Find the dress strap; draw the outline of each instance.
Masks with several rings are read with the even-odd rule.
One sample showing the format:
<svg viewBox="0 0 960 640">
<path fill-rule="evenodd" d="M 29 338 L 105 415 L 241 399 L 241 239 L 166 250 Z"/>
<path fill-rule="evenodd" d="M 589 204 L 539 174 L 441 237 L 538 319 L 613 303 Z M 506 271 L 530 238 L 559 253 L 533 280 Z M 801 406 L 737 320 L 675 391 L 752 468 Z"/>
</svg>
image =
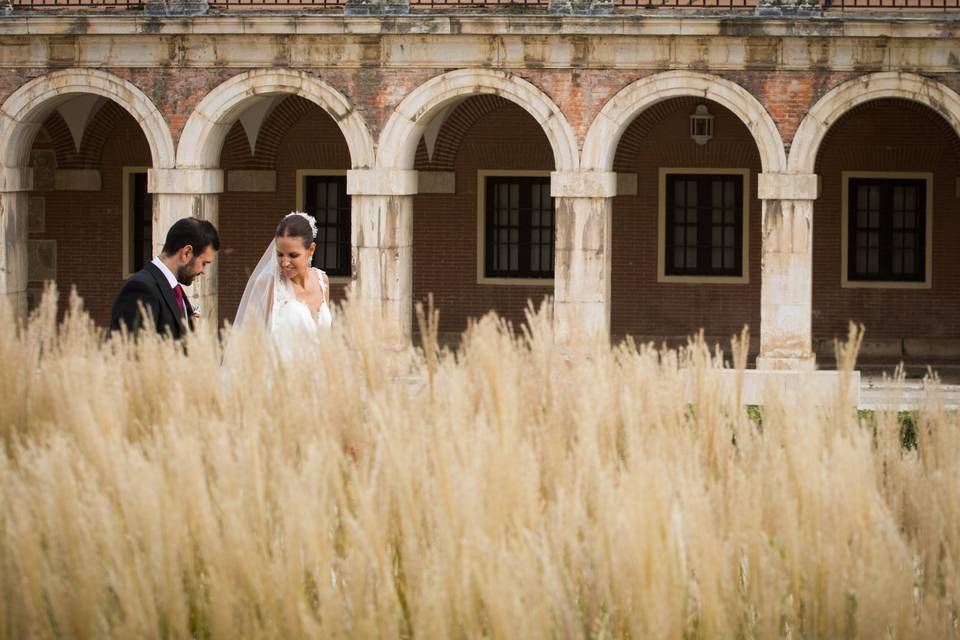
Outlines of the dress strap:
<svg viewBox="0 0 960 640">
<path fill-rule="evenodd" d="M 325 272 L 319 269 L 314 268 L 317 272 L 320 286 L 322 291 L 324 295 L 324 300 L 326 297 L 326 283 Z"/>
</svg>

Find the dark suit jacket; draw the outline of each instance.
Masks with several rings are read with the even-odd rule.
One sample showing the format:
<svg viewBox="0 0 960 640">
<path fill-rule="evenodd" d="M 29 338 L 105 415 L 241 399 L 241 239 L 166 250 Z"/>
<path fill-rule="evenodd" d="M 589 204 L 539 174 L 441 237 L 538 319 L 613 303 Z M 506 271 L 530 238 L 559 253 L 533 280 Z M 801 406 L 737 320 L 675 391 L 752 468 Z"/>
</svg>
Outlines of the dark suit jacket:
<svg viewBox="0 0 960 640">
<path fill-rule="evenodd" d="M 192 308 L 188 300 L 184 297 L 186 312 L 186 328 L 183 320 L 179 316 L 179 310 L 176 296 L 164 274 L 153 263 L 148 263 L 142 270 L 134 274 L 124 282 L 113 304 L 111 318 L 111 328 L 118 331 L 123 324 L 131 332 L 136 332 L 146 327 L 151 328 L 160 334 L 168 333 L 175 339 L 181 339 L 188 329 L 193 330 Z M 148 314 L 148 318 L 144 319 L 143 310 Z"/>
</svg>

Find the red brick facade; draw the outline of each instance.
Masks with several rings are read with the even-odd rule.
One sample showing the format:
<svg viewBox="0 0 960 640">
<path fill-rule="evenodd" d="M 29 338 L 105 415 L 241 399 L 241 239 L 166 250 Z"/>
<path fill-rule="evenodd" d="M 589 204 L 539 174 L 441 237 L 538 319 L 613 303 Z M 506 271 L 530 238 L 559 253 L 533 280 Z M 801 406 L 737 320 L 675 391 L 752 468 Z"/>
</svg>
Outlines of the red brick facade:
<svg viewBox="0 0 960 640">
<path fill-rule="evenodd" d="M 823 183 L 814 222 L 813 329 L 815 339 L 843 334 L 849 320 L 865 323 L 870 337 L 894 338 L 915 335 L 958 338 L 956 291 L 960 270 L 953 257 L 958 247 L 956 180 L 960 173 L 960 140 L 942 117 L 911 102 L 888 100 L 857 107 L 834 126 L 821 146 L 816 169 Z M 630 124 L 618 147 L 614 170 L 637 176 L 637 195 L 618 195 L 613 203 L 611 331 L 614 335 L 682 336 L 703 328 L 709 336 L 730 336 L 747 324 L 756 335 L 759 328 L 760 293 L 761 205 L 756 196 L 761 159 L 752 135 L 738 117 L 715 102 L 706 102 L 715 118 L 715 138 L 698 147 L 688 136 L 688 117 L 700 100 L 682 97 L 654 105 Z M 441 311 L 441 331 L 458 332 L 473 318 L 492 310 L 519 323 L 529 298 L 539 303 L 552 287 L 477 284 L 477 171 L 482 170 L 551 171 L 555 166 L 550 144 L 537 122 L 519 106 L 496 96 L 468 97 L 448 114 L 430 158 L 422 141 L 417 153 L 416 169 L 456 172 L 454 194 L 421 194 L 414 197 L 413 299 L 422 300 L 431 291 Z M 48 119 L 34 150 L 53 150 L 59 169 L 100 169 L 101 191 L 55 191 L 41 179 L 33 196 L 44 198 L 47 228 L 30 239 L 57 241 L 57 280 L 63 292 L 75 285 L 97 322 L 105 323 L 122 274 L 122 167 L 151 165 L 150 149 L 134 118 L 109 101 L 94 115 L 78 152 L 66 125 L 56 113 Z M 233 124 L 220 157 L 229 184 L 231 170 L 276 171 L 275 192 L 227 191 L 219 196 L 219 222 L 223 243 L 219 266 L 220 313 L 232 319 L 248 273 L 262 253 L 280 216 L 296 208 L 297 169 L 348 170 L 351 165 L 347 144 L 335 121 L 319 107 L 300 97 L 282 99 L 262 125 L 253 155 L 241 123 Z M 853 289 L 840 287 L 840 171 L 933 171 L 934 196 L 933 288 L 927 290 Z M 657 283 L 658 168 L 749 168 L 749 283 L 740 284 Z M 719 73 L 753 93 L 769 112 L 788 148 L 802 118 L 821 97 L 854 73 L 757 70 Z M 560 107 L 581 144 L 597 113 L 617 91 L 653 71 L 526 69 L 507 70 L 538 86 Z M 404 96 L 442 70 L 330 69 L 312 72 L 348 97 L 367 121 L 374 139 Z M 241 69 L 110 69 L 143 90 L 163 114 L 176 142 L 188 117 L 206 94 Z M 42 71 L 1 69 L 0 94 L 5 96 Z M 960 88 L 957 75 L 940 76 L 938 82 Z M 333 291 L 336 300 L 344 294 L 340 284 Z"/>
</svg>

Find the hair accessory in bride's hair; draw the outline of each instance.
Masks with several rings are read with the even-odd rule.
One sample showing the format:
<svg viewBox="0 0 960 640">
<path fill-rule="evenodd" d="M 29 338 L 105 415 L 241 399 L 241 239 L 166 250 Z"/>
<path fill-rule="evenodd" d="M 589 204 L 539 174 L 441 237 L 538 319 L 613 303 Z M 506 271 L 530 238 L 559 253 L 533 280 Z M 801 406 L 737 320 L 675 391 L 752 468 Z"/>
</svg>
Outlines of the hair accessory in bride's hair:
<svg viewBox="0 0 960 640">
<path fill-rule="evenodd" d="M 296 215 L 301 216 L 307 220 L 309 224 L 312 231 L 313 238 L 316 238 L 318 231 L 317 225 L 316 221 L 314 217 L 305 212 L 298 211 L 294 211 L 286 215 L 285 218 Z"/>
</svg>

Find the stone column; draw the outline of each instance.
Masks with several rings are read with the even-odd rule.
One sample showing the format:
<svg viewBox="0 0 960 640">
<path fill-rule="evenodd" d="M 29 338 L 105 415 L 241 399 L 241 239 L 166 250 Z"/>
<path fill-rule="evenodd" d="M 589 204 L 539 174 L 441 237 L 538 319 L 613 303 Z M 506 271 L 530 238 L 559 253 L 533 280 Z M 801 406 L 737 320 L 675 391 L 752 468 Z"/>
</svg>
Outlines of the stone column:
<svg viewBox="0 0 960 640">
<path fill-rule="evenodd" d="M 555 332 L 557 341 L 567 344 L 600 336 L 608 338 L 610 333 L 611 233 L 612 199 L 616 192 L 617 178 L 614 172 L 583 171 L 579 172 L 552 172 L 551 177 L 551 195 L 555 198 L 556 220 L 556 235 L 554 301 Z"/>
<path fill-rule="evenodd" d="M 417 193 L 417 172 L 412 170 L 390 169 L 350 170 L 347 174 L 347 191 L 351 195 L 352 209 L 352 275 L 356 299 L 382 317 L 390 334 L 387 339 L 400 345 L 408 342 L 412 334 L 412 236 L 413 195 Z"/>
<path fill-rule="evenodd" d="M 185 217 L 196 217 L 218 225 L 218 194 L 223 191 L 223 171 L 215 169 L 149 169 L 148 174 L 148 191 L 154 194 L 153 209 L 153 255 L 160 255 L 167 232 L 174 222 Z M 186 288 L 192 305 L 199 308 L 205 321 L 215 326 L 218 321 L 218 260 L 215 259 L 205 275 L 195 280 L 193 285 Z"/>
<path fill-rule="evenodd" d="M 816 366 L 812 346 L 812 241 L 813 203 L 818 194 L 818 176 L 810 174 L 766 174 L 759 174 L 758 185 L 759 197 L 762 201 L 762 243 L 760 353 L 757 362 L 757 369 L 811 370 Z"/>
<path fill-rule="evenodd" d="M 27 313 L 28 256 L 27 251 L 28 227 L 28 197 L 33 184 L 32 168 L 0 168 L 0 239 L 0 292 L 11 306 L 16 317 L 25 318 Z"/>
</svg>

